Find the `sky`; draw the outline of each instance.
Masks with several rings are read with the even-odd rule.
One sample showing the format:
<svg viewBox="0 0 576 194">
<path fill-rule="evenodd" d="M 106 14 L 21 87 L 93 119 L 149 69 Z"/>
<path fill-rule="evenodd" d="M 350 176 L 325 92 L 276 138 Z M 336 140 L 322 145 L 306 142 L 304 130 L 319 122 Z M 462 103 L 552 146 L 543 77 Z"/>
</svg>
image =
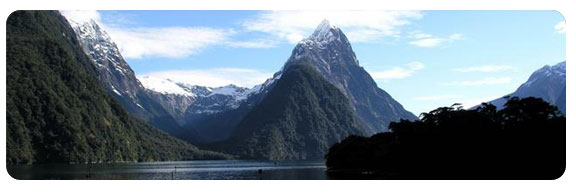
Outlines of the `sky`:
<svg viewBox="0 0 576 194">
<path fill-rule="evenodd" d="M 514 91 L 527 80 L 531 73 L 545 65 L 552 65 L 566 60 L 566 37 L 565 20 L 561 13 L 554 11 L 61 11 L 67 17 L 95 20 L 115 41 L 125 59 L 138 76 L 151 76 L 170 79 L 191 84 L 215 87 L 231 84 L 250 88 L 265 81 L 283 66 L 295 45 L 302 39 L 310 35 L 323 19 L 329 20 L 331 24 L 342 29 L 349 39 L 360 63 L 372 76 L 380 88 L 386 91 L 407 109 L 417 115 L 444 106 L 460 103 L 467 107 L 498 98 Z"/>
</svg>

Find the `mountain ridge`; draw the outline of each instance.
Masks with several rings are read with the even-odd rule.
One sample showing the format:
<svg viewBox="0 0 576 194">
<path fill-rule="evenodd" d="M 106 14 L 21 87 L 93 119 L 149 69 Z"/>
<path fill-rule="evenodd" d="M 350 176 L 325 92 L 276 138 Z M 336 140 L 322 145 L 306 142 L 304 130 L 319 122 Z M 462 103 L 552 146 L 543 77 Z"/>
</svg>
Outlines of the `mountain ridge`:
<svg viewBox="0 0 576 194">
<path fill-rule="evenodd" d="M 566 61 L 562 61 L 552 66 L 546 65 L 532 73 L 526 82 L 521 85 L 513 92 L 500 98 L 488 102 L 501 109 L 506 101 L 506 97 L 538 97 L 553 105 L 557 106 L 562 113 L 566 114 Z"/>
<path fill-rule="evenodd" d="M 404 109 L 400 103 L 393 99 L 391 95 L 379 88 L 371 76 L 360 64 L 345 34 L 337 27 L 330 25 L 329 21 L 323 20 L 311 36 L 299 42 L 293 50 L 291 55 L 287 61 L 298 60 L 302 58 L 309 58 L 315 69 L 321 73 L 327 80 L 341 90 L 347 97 L 350 101 L 354 110 L 363 124 L 367 126 L 367 129 L 371 134 L 386 131 L 390 122 L 402 119 L 414 120 L 418 119 L 415 115 Z M 283 68 L 293 64 L 288 62 Z"/>
<path fill-rule="evenodd" d="M 113 66 L 103 72 L 104 77 L 112 71 L 116 77 L 127 77 L 139 93 L 143 93 L 143 101 L 153 105 L 155 112 L 149 113 L 139 111 L 151 108 L 129 94 L 123 93 L 124 88 L 108 82 L 123 81 L 115 79 L 103 79 L 111 94 L 119 94 L 115 96 L 128 107 L 134 107 L 131 112 L 149 121 L 149 117 L 156 117 L 163 118 L 162 122 L 169 123 L 172 127 L 159 126 L 173 135 L 191 142 L 200 143 L 206 143 L 225 140 L 231 137 L 231 133 L 242 118 L 267 95 L 267 92 L 273 89 L 276 81 L 282 77 L 284 71 L 295 61 L 306 58 L 323 77 L 344 93 L 361 122 L 362 128 L 370 134 L 386 131 L 389 123 L 403 119 L 416 120 L 416 116 L 406 110 L 384 90 L 380 89 L 368 73 L 361 66 L 345 34 L 337 27 L 330 25 L 329 21 L 323 20 L 309 37 L 299 42 L 294 48 L 291 55 L 283 67 L 264 83 L 257 85 L 250 89 L 233 86 L 212 87 L 196 86 L 181 83 L 168 79 L 159 79 L 148 76 L 136 77 L 128 65 L 122 58 L 112 40 L 92 21 L 86 24 L 95 29 L 81 40 L 103 39 L 105 43 L 112 45 L 110 49 L 112 56 L 119 58 L 121 67 Z M 117 65 L 113 61 L 109 63 L 108 57 L 99 57 L 108 60 L 109 64 Z M 95 52 L 88 51 L 86 53 L 94 55 Z M 220 120 L 229 121 L 226 123 L 218 122 Z M 98 37 L 98 32 L 104 36 Z M 126 68 L 130 71 L 120 71 Z"/>
<path fill-rule="evenodd" d="M 105 30 L 100 27 L 95 21 L 91 19 L 87 21 L 76 21 L 70 18 L 66 18 L 69 23 L 76 33 L 76 36 L 80 43 L 82 49 L 91 60 L 98 72 L 98 78 L 102 84 L 112 96 L 122 104 L 130 113 L 156 127 L 170 133 L 179 130 L 180 127 L 176 120 L 157 102 L 153 98 L 146 90 L 136 76 L 133 70 L 124 59 L 115 43 Z"/>
</svg>

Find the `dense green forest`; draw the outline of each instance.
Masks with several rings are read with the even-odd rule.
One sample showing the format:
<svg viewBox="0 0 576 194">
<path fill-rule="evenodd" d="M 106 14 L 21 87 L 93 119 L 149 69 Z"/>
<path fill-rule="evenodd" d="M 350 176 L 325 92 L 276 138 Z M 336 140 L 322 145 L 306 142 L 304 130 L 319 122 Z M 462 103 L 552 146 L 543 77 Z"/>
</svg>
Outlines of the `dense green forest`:
<svg viewBox="0 0 576 194">
<path fill-rule="evenodd" d="M 306 61 L 294 61 L 295 65 L 287 65 L 276 85 L 259 104 L 250 111 L 240 123 L 233 134 L 233 139 L 223 143 L 221 149 L 226 150 L 245 158 L 255 158 L 276 160 L 321 159 L 331 145 L 353 134 L 360 135 L 364 134 L 363 128 L 356 118 L 346 97 L 334 86 L 327 81 Z"/>
<path fill-rule="evenodd" d="M 8 17 L 7 24 L 6 48 L 7 52 L 7 97 L 6 102 L 7 110 L 7 163 L 67 163 L 137 161 L 178 160 L 212 158 L 227 158 L 227 155 L 202 150 L 168 135 L 132 117 L 109 95 L 96 79 L 94 66 L 79 46 L 75 34 L 65 19 L 56 11 L 15 11 Z"/>
<path fill-rule="evenodd" d="M 326 164 L 332 173 L 339 176 L 365 174 L 354 178 L 405 179 L 555 179 L 563 175 L 566 164 L 566 120 L 555 106 L 551 105 L 539 98 L 530 97 L 521 99 L 515 97 L 509 98 L 503 109 L 499 111 L 492 104 L 482 104 L 478 109 L 466 110 L 456 104 L 451 107 L 442 107 L 422 115 L 419 121 L 402 121 L 389 124 L 391 132 L 376 134 L 371 137 L 351 136 L 331 147 L 326 156 Z"/>
</svg>

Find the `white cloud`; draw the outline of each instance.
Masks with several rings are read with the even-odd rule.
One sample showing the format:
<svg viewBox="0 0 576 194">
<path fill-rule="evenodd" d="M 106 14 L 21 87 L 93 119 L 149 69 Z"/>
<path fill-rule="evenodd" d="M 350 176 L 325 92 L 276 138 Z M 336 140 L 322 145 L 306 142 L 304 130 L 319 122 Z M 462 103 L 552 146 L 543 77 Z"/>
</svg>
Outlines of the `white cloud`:
<svg viewBox="0 0 576 194">
<path fill-rule="evenodd" d="M 270 48 L 275 46 L 276 42 L 269 40 L 262 39 L 245 41 L 232 40 L 232 36 L 236 34 L 235 30 L 203 27 L 168 27 L 146 28 L 129 28 L 123 27 L 114 23 L 103 23 L 100 15 L 98 11 L 76 11 L 62 10 L 61 13 L 68 19 L 78 22 L 86 22 L 92 19 L 102 27 L 108 33 L 119 48 L 122 54 L 126 58 L 159 57 L 174 58 L 190 56 L 208 47 L 217 45 L 229 47 L 252 48 Z"/>
<path fill-rule="evenodd" d="M 180 82 L 194 85 L 198 85 L 212 87 L 224 86 L 226 85 L 233 84 L 238 86 L 250 88 L 254 86 L 262 83 L 273 75 L 273 72 L 264 72 L 252 69 L 230 68 L 213 68 L 215 69 L 191 70 L 173 70 L 152 72 L 143 74 L 138 76 L 139 77 L 149 76 L 152 77 L 172 80 L 176 82 Z"/>
<path fill-rule="evenodd" d="M 78 22 L 87 22 L 91 20 L 93 20 L 97 22 L 100 22 L 100 14 L 95 10 L 61 10 L 60 13 L 68 19 L 71 20 Z"/>
<path fill-rule="evenodd" d="M 417 32 L 414 32 L 410 33 L 409 37 L 414 39 L 418 39 L 431 38 L 433 37 L 433 35 L 425 33 Z"/>
<path fill-rule="evenodd" d="M 410 44 L 420 47 L 430 48 L 435 47 L 437 47 L 445 43 L 451 43 L 455 41 L 460 40 L 464 37 L 462 36 L 464 35 L 456 33 L 451 35 L 447 37 L 442 38 L 438 37 L 434 37 L 433 35 L 420 33 L 412 36 L 412 38 L 417 39 L 415 40 L 410 42 Z"/>
<path fill-rule="evenodd" d="M 254 19 L 246 21 L 243 25 L 247 30 L 267 33 L 292 43 L 296 43 L 311 33 L 323 19 L 329 20 L 331 24 L 345 29 L 349 40 L 353 42 L 360 42 L 373 40 L 380 37 L 387 36 L 394 36 L 399 34 L 398 28 L 402 26 L 408 25 L 414 20 L 422 18 L 422 14 L 418 11 L 267 11 L 260 14 Z"/>
<path fill-rule="evenodd" d="M 506 84 L 510 83 L 512 79 L 508 77 L 498 77 L 500 78 L 494 77 L 491 77 L 483 79 L 479 80 L 461 81 L 447 83 L 447 85 L 456 86 L 480 86 L 493 85 Z"/>
<path fill-rule="evenodd" d="M 399 67 L 394 67 L 391 69 L 383 71 L 371 72 L 370 71 L 371 76 L 375 79 L 385 79 L 383 80 L 392 79 L 402 79 L 410 76 L 417 71 L 423 69 L 425 65 L 420 62 L 416 61 L 417 62 L 412 62 Z"/>
<path fill-rule="evenodd" d="M 497 72 L 511 70 L 517 69 L 511 66 L 499 65 L 484 65 L 480 66 L 472 66 L 457 68 L 453 69 L 453 71 L 462 72 Z"/>
<path fill-rule="evenodd" d="M 415 71 L 420 70 L 424 68 L 424 64 L 421 63 L 421 62 L 415 61 L 417 62 L 412 62 L 405 65 L 408 66 L 410 69 L 411 70 Z"/>
<path fill-rule="evenodd" d="M 156 57 L 185 57 L 196 53 L 202 49 L 212 45 L 219 44 L 226 41 L 233 32 L 227 30 L 199 27 L 174 27 L 152 28 L 122 28 L 110 27 L 105 29 L 119 46 L 124 57 L 131 58 L 140 58 L 145 56 Z"/>
<path fill-rule="evenodd" d="M 554 28 L 555 28 L 556 32 L 560 34 L 565 34 L 566 32 L 566 22 L 564 21 L 560 21 L 560 22 L 556 24 Z"/>
</svg>

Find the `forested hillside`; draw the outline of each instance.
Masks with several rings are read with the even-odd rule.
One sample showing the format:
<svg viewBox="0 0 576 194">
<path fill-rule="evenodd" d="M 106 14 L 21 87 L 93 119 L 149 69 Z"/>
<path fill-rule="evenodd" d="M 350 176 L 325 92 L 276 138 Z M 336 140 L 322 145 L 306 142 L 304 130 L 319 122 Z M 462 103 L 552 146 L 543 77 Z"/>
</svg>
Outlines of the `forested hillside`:
<svg viewBox="0 0 576 194">
<path fill-rule="evenodd" d="M 100 162 L 176 160 L 210 158 L 226 158 L 226 155 L 202 150 L 168 135 L 131 116 L 110 96 L 96 79 L 94 66 L 80 47 L 73 30 L 64 18 L 56 11 L 15 11 L 7 19 L 7 62 L 7 101 L 7 163 L 47 163 L 58 162 L 67 163 Z"/>
<path fill-rule="evenodd" d="M 233 153 L 248 158 L 256 158 L 276 160 L 294 159 L 321 159 L 331 145 L 350 135 L 363 135 L 365 132 L 355 116 L 345 95 L 341 93 L 338 89 L 327 81 L 306 60 L 292 61 L 292 63 L 298 63 L 286 68 L 277 84 L 259 104 L 250 111 L 237 127 L 232 140 L 226 146 L 225 150 L 229 150 Z"/>
</svg>

